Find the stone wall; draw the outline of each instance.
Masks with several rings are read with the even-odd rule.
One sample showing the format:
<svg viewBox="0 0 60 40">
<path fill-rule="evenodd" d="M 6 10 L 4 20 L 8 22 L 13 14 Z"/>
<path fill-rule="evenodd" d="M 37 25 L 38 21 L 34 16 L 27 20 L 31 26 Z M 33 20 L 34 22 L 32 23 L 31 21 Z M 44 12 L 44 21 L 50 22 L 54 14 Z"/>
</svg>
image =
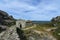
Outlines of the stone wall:
<svg viewBox="0 0 60 40">
<path fill-rule="evenodd" d="M 25 20 L 17 20 L 16 23 L 16 27 L 25 28 L 26 22 Z"/>
</svg>

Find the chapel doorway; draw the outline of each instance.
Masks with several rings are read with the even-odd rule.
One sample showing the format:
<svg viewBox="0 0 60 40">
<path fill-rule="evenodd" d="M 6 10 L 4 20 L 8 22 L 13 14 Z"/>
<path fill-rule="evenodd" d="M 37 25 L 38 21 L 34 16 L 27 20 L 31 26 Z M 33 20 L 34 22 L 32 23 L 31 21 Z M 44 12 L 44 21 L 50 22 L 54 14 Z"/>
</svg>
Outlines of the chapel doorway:
<svg viewBox="0 0 60 40">
<path fill-rule="evenodd" d="M 20 28 L 22 28 L 22 25 L 20 23 Z"/>
</svg>

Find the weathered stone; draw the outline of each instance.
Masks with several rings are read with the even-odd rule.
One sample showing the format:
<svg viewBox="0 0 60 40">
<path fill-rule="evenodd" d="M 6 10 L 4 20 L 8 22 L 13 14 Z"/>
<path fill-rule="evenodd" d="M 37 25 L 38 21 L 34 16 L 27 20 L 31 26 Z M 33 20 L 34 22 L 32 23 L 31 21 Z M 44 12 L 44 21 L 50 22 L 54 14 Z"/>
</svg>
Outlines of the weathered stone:
<svg viewBox="0 0 60 40">
<path fill-rule="evenodd" d="M 31 35 L 28 35 L 28 40 L 56 40 L 56 38 L 52 35 L 49 34 L 45 32 L 41 33 L 37 33 L 33 31 L 32 33 L 31 31 Z"/>
<path fill-rule="evenodd" d="M 16 27 L 25 28 L 26 22 L 25 20 L 19 19 L 21 20 L 17 20 L 16 23 Z"/>
<path fill-rule="evenodd" d="M 52 21 L 53 26 L 57 26 L 55 27 L 60 26 L 60 16 L 56 16 L 58 17 L 52 18 L 51 23 Z"/>
<path fill-rule="evenodd" d="M 1 33 L 0 34 L 0 40 L 3 40 L 1 39 L 6 40 L 20 40 L 20 39 L 16 31 L 16 26 L 11 26 L 13 27 L 9 27 L 6 29 L 7 30 Z"/>
<path fill-rule="evenodd" d="M 0 16 L 4 17 L 2 16 L 7 16 L 9 15 L 5 12 L 1 10 L 0 11 Z"/>
<path fill-rule="evenodd" d="M 2 28 L 7 26 L 11 24 L 15 21 L 13 17 L 8 15 L 9 14 L 1 10 L 0 11 L 0 27 L 3 27 Z M 3 26 L 1 26 L 1 25 L 2 25 Z"/>
</svg>

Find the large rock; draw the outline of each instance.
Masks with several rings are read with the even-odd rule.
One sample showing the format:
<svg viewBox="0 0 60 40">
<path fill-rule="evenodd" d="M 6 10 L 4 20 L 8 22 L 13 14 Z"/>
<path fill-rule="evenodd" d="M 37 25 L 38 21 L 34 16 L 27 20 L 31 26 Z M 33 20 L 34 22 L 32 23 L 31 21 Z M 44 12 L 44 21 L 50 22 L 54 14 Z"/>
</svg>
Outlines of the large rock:
<svg viewBox="0 0 60 40">
<path fill-rule="evenodd" d="M 2 25 L 7 26 L 13 23 L 14 21 L 14 20 L 13 16 L 7 15 L 9 14 L 1 10 L 0 11 L 0 25 L 1 25 L 4 26 Z M 0 26 L 0 27 L 1 27 L 2 26 Z"/>
<path fill-rule="evenodd" d="M 15 24 L 15 18 L 14 20 L 13 16 L 7 15 L 9 14 L 1 10 L 0 11 L 0 33 L 6 30 L 7 28 L 8 27 L 9 27 Z"/>
<path fill-rule="evenodd" d="M 14 25 L 15 26 L 7 27 L 6 31 L 5 31 L 1 33 L 0 34 L 0 40 L 27 40 L 26 36 L 25 36 L 23 31 L 19 28 Z"/>
<path fill-rule="evenodd" d="M 60 26 L 60 16 L 58 16 L 54 18 L 53 17 L 51 21 L 54 26 Z"/>
<path fill-rule="evenodd" d="M 20 39 L 16 31 L 16 26 L 10 26 L 12 27 L 7 27 L 6 31 L 5 31 L 1 33 L 0 34 L 0 40 L 20 40 Z"/>
<path fill-rule="evenodd" d="M 55 22 L 53 21 L 57 22 L 60 22 L 60 16 L 58 16 L 54 18 L 53 17 L 51 21 Z"/>
<path fill-rule="evenodd" d="M 5 12 L 1 10 L 0 11 L 0 16 L 4 17 L 2 16 L 7 16 L 9 15 Z"/>
</svg>

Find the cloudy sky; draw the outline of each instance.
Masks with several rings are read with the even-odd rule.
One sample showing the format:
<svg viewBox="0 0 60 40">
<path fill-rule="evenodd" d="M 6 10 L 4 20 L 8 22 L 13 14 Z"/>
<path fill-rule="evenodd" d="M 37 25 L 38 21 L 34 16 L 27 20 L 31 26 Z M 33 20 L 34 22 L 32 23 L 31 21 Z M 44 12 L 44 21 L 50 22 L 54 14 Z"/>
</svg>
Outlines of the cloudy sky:
<svg viewBox="0 0 60 40">
<path fill-rule="evenodd" d="M 0 10 L 6 11 L 9 15 L 13 15 L 14 18 L 19 19 L 33 20 L 51 20 L 52 18 L 60 15 L 60 0 L 0 0 Z"/>
</svg>

